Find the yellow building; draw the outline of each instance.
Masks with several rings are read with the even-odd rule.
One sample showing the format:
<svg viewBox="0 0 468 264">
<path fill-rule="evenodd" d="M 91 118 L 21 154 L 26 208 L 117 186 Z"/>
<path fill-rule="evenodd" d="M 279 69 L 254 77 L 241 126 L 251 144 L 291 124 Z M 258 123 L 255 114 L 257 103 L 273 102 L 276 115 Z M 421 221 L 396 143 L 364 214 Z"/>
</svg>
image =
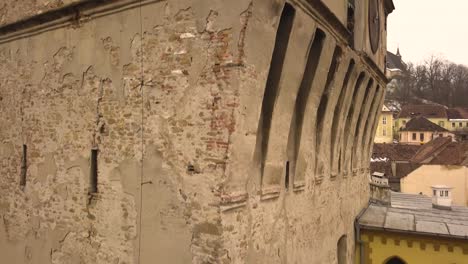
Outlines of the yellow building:
<svg viewBox="0 0 468 264">
<path fill-rule="evenodd" d="M 435 124 L 422 116 L 417 117 L 413 118 L 406 123 L 404 127 L 402 127 L 398 133 L 399 135 L 399 142 L 403 144 L 411 144 L 415 145 L 424 144 L 436 138 L 441 137 L 454 137 L 454 134 L 450 132 L 446 129 L 442 127 Z"/>
<path fill-rule="evenodd" d="M 387 106 L 383 105 L 379 119 L 378 126 L 376 133 L 376 135 L 374 141 L 376 143 L 392 143 L 393 141 L 393 114 L 389 109 Z"/>
<path fill-rule="evenodd" d="M 463 264 L 468 263 L 468 208 L 453 206 L 438 206 L 439 200 L 434 198 L 440 194 L 445 196 L 445 191 L 440 192 L 436 191 L 432 200 L 429 196 L 397 193 L 392 192 L 389 197 L 391 202 L 387 204 L 372 203 L 361 213 L 356 222 L 356 250 L 355 259 L 357 264 L 430 264 L 434 263 L 455 264 Z M 451 196 L 441 197 L 447 200 Z"/>
<path fill-rule="evenodd" d="M 395 133 L 404 128 L 409 120 L 415 117 L 421 116 L 424 117 L 433 123 L 441 127 L 449 130 L 449 125 L 447 113 L 447 108 L 441 105 L 404 105 L 401 110 L 397 117 L 395 119 Z"/>
<path fill-rule="evenodd" d="M 463 141 L 468 140 L 468 108 L 452 108 L 447 110 L 449 130 L 455 133 L 457 139 L 461 141 Z"/>
</svg>

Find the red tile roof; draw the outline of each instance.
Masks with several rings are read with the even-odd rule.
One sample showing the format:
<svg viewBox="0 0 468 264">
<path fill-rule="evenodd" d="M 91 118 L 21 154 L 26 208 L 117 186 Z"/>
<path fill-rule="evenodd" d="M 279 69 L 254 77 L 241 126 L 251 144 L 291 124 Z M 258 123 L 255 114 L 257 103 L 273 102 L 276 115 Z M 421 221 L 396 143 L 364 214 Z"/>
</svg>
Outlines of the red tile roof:
<svg viewBox="0 0 468 264">
<path fill-rule="evenodd" d="M 431 158 L 449 144 L 452 140 L 451 138 L 447 137 L 438 137 L 433 140 L 423 145 L 418 151 L 411 159 L 411 162 L 416 163 L 425 163 L 425 161 Z"/>
<path fill-rule="evenodd" d="M 451 109 L 447 109 L 448 118 L 451 119 L 468 119 L 468 108 L 449 108 Z"/>
<path fill-rule="evenodd" d="M 421 116 L 410 119 L 406 124 L 401 130 L 404 131 L 421 131 L 440 132 L 447 132 L 448 130 L 433 123 L 427 119 Z"/>
<path fill-rule="evenodd" d="M 429 164 L 444 165 L 453 165 L 468 166 L 468 142 L 459 143 L 455 142 L 451 142 L 448 146 L 432 159 Z"/>
<path fill-rule="evenodd" d="M 385 158 L 389 159 L 393 161 L 409 161 L 416 153 L 421 147 L 420 145 L 393 144 L 382 144 L 376 143 L 374 145 L 372 157 L 375 158 Z"/>
<path fill-rule="evenodd" d="M 411 160 L 412 163 L 428 164 L 439 165 L 459 165 L 468 166 L 468 142 L 452 142 L 451 138 L 440 137 L 435 139 L 428 143 L 422 146 L 421 148 Z"/>
<path fill-rule="evenodd" d="M 441 105 L 429 105 L 431 104 L 423 105 L 414 105 L 410 104 L 408 105 L 403 106 L 398 116 L 398 118 L 412 118 L 418 116 L 422 116 L 426 118 L 447 118 L 447 108 Z"/>
</svg>

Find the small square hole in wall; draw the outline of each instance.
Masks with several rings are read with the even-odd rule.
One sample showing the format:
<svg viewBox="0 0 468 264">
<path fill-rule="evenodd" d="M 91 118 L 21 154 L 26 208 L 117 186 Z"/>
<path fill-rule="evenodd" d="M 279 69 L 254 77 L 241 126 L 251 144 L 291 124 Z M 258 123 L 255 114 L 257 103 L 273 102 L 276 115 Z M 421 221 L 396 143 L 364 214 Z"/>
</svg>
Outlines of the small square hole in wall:
<svg viewBox="0 0 468 264">
<path fill-rule="evenodd" d="M 285 189 L 288 190 L 289 186 L 290 176 L 289 178 L 290 172 L 290 163 L 288 160 L 286 163 L 285 175 L 286 173 L 285 178 Z"/>
<path fill-rule="evenodd" d="M 26 185 L 27 167 L 27 145 L 23 144 L 22 149 L 22 159 L 21 166 L 20 181 L 20 185 L 23 189 Z"/>
<path fill-rule="evenodd" d="M 90 159 L 91 165 L 89 188 L 89 192 L 90 194 L 97 193 L 98 191 L 97 187 L 98 179 L 98 149 L 92 149 L 91 152 L 91 161 Z"/>
</svg>

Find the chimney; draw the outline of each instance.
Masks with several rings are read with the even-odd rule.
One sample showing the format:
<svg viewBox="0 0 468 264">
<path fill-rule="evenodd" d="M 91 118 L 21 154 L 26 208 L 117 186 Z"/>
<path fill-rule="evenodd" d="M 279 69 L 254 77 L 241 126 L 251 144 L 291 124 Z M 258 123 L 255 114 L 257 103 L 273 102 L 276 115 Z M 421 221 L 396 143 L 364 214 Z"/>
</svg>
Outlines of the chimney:
<svg viewBox="0 0 468 264">
<path fill-rule="evenodd" d="M 433 185 L 435 186 L 431 186 L 433 195 L 432 198 L 432 202 L 433 208 L 441 209 L 446 210 L 451 210 L 452 199 L 451 190 L 454 188 L 443 185 Z"/>
<path fill-rule="evenodd" d="M 384 173 L 376 172 L 375 172 L 371 175 L 370 190 L 370 198 L 371 202 L 379 204 L 388 205 L 390 205 L 390 199 L 391 197 L 390 192 L 390 188 L 388 184 L 388 178 L 386 178 Z"/>
</svg>

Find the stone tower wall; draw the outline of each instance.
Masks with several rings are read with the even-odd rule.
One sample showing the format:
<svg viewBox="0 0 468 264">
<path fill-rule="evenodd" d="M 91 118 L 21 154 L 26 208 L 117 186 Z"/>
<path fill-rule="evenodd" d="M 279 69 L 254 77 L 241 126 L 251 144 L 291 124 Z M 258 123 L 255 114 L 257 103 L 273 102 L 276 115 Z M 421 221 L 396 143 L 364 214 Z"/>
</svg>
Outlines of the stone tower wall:
<svg viewBox="0 0 468 264">
<path fill-rule="evenodd" d="M 7 3 L 0 8 L 0 163 L 0 254 L 6 263 L 335 263 L 338 239 L 346 234 L 349 262 L 353 253 L 353 220 L 368 201 L 368 161 L 378 113 L 383 99 L 385 80 L 367 57 L 351 49 L 346 36 L 330 24 L 328 19 L 307 1 L 290 1 L 294 14 L 289 33 L 277 40 L 285 8 L 284 1 L 258 0 L 223 1 L 219 0 L 135 1 L 115 1 L 25 1 L 23 6 Z M 277 60 L 282 46 L 289 39 L 283 60 Z M 97 192 L 93 193 L 91 177 L 97 175 Z M 95 165 L 92 160 L 93 152 L 97 155 Z"/>
</svg>

